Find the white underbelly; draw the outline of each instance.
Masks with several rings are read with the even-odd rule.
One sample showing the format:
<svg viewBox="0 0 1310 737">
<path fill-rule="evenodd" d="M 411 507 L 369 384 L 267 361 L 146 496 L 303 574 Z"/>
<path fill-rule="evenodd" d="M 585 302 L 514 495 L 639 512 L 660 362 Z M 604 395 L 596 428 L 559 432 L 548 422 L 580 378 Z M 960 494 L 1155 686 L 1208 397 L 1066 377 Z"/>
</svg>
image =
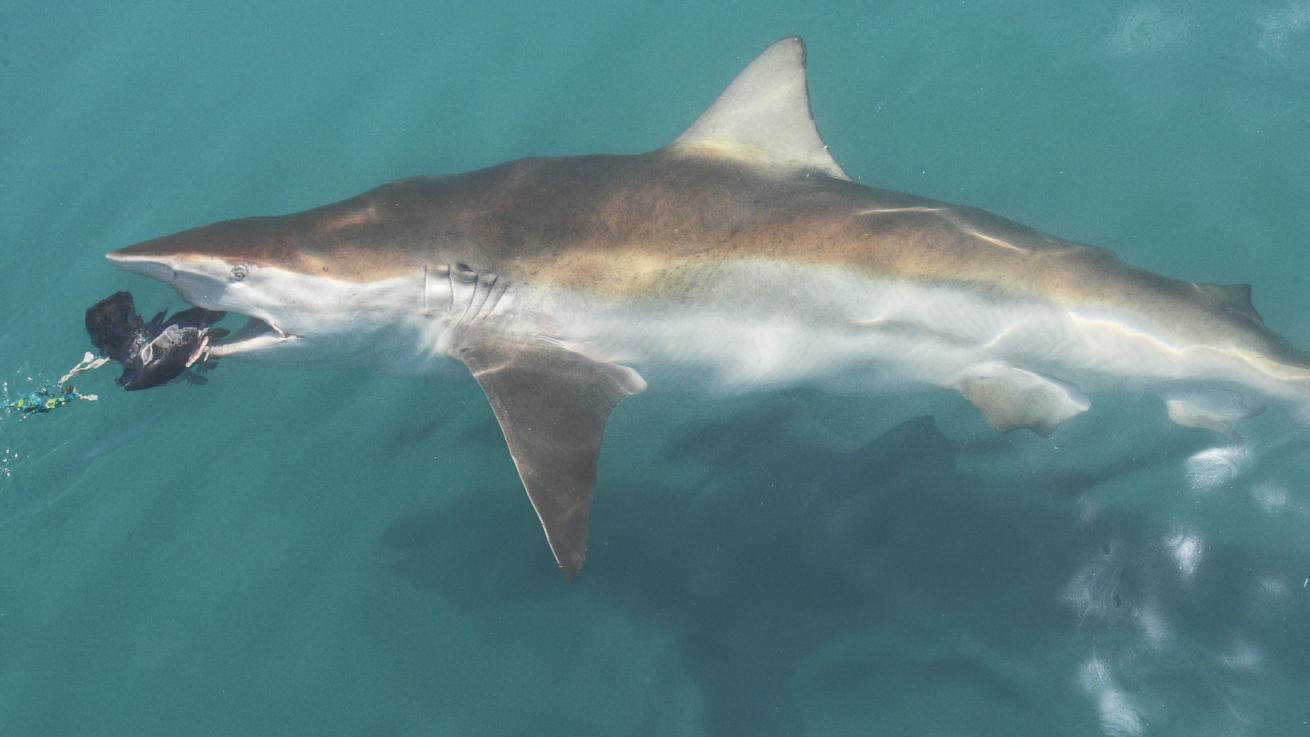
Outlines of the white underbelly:
<svg viewBox="0 0 1310 737">
<path fill-rule="evenodd" d="M 1172 396 L 1216 389 L 1286 397 L 1287 388 L 1234 353 L 1122 309 L 1064 305 L 1056 302 L 997 298 L 974 288 L 868 278 L 841 269 L 762 262 L 739 262 L 703 275 L 708 288 L 690 290 L 678 301 L 670 297 L 604 297 L 481 279 L 462 281 L 426 273 L 364 285 L 288 276 L 280 284 L 279 310 L 258 302 L 220 305 L 279 324 L 298 339 L 250 354 L 303 363 L 366 363 L 397 374 L 432 374 L 459 368 L 453 356 L 463 338 L 488 330 L 516 339 L 548 339 L 596 360 L 631 366 L 650 382 L 679 382 L 687 388 L 732 393 L 806 384 L 849 393 L 875 394 L 913 385 L 958 388 L 965 372 L 996 371 L 997 366 L 1013 367 L 1091 393 L 1130 389 Z"/>
<path fill-rule="evenodd" d="M 1034 300 L 997 299 L 973 289 L 868 279 L 816 269 L 805 277 L 806 290 L 789 290 L 757 271 L 747 283 L 753 286 L 747 299 L 684 305 L 597 305 L 595 300 L 555 299 L 555 339 L 595 359 L 633 366 L 651 382 L 666 376 L 716 391 L 735 392 L 792 385 L 815 385 L 845 392 L 876 393 L 912 385 L 952 387 L 964 371 L 1000 362 L 1064 382 L 1090 393 L 1130 389 L 1167 394 L 1171 388 L 1219 384 L 1246 385 L 1259 378 L 1243 374 L 1239 360 L 1208 347 L 1187 345 L 1186 339 L 1115 308 L 1074 307 Z"/>
</svg>

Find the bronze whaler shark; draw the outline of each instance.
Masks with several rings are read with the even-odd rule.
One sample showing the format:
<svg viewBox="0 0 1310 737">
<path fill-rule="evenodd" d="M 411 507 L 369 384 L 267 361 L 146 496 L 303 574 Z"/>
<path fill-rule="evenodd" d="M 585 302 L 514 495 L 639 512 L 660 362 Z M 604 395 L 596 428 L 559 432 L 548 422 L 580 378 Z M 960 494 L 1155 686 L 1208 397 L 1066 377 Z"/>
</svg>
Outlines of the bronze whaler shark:
<svg viewBox="0 0 1310 737">
<path fill-rule="evenodd" d="M 212 357 L 247 356 L 292 362 L 360 362 L 399 372 L 431 373 L 455 360 L 467 366 L 489 399 L 558 565 L 571 580 L 584 561 L 588 514 L 606 420 L 619 401 L 644 390 L 649 379 L 720 391 L 768 390 L 801 384 L 869 395 L 919 386 L 956 389 L 1001 432 L 1026 427 L 1046 435 L 1090 407 L 1090 394 L 1121 391 L 1154 392 L 1177 424 L 1225 430 L 1273 401 L 1288 405 L 1302 419 L 1310 417 L 1310 360 L 1265 326 L 1251 304 L 1249 286 L 1181 282 L 1131 267 L 1104 249 L 1061 240 L 983 211 L 856 184 L 831 157 L 810 115 L 801 39 L 777 41 L 744 69 L 703 115 L 672 144 L 646 154 L 524 159 L 469 173 L 401 180 L 338 203 L 296 214 L 225 221 L 110 252 L 118 266 L 168 282 L 195 306 L 250 316 L 246 329 L 210 348 Z"/>
</svg>

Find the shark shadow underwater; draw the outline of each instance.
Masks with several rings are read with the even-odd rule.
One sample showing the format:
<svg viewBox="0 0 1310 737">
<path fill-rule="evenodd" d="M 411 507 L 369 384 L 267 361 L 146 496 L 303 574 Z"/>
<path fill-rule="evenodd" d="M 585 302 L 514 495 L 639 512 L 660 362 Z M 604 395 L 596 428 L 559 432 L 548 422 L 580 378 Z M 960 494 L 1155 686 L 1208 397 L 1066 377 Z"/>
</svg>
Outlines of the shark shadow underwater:
<svg viewBox="0 0 1310 737">
<path fill-rule="evenodd" d="M 791 36 L 770 46 L 671 144 L 646 154 L 524 159 L 469 173 L 396 181 L 342 202 L 295 214 L 224 221 L 108 253 L 119 267 L 163 280 L 195 306 L 249 316 L 247 327 L 208 348 L 211 358 L 238 356 L 290 363 L 360 363 L 397 373 L 437 373 L 454 361 L 467 367 L 488 398 L 560 570 L 572 580 L 585 558 L 588 516 L 606 420 L 616 405 L 654 381 L 713 392 L 773 391 L 801 385 L 864 396 L 944 387 L 962 393 L 998 431 L 1027 428 L 1046 435 L 1090 407 L 1090 395 L 1127 391 L 1157 394 L 1176 423 L 1224 432 L 1270 403 L 1286 404 L 1301 421 L 1310 418 L 1310 358 L 1266 328 L 1251 304 L 1249 286 L 1181 282 L 1131 267 L 1106 250 L 1055 238 L 983 211 L 859 185 L 832 159 L 810 115 L 802 40 Z"/>
</svg>

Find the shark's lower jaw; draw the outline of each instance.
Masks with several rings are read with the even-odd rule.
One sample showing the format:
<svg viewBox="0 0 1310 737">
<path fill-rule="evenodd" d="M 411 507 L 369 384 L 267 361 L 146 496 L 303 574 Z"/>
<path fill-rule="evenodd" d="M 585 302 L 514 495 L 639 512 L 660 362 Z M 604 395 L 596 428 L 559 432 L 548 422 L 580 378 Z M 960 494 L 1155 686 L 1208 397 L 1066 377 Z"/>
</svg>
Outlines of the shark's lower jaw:
<svg viewBox="0 0 1310 737">
<path fill-rule="evenodd" d="M 276 326 L 255 317 L 249 317 L 248 322 L 239 330 L 223 340 L 212 342 L 208 349 L 208 356 L 215 359 L 230 356 L 266 350 L 285 345 L 299 340 L 297 336 L 288 334 Z"/>
</svg>

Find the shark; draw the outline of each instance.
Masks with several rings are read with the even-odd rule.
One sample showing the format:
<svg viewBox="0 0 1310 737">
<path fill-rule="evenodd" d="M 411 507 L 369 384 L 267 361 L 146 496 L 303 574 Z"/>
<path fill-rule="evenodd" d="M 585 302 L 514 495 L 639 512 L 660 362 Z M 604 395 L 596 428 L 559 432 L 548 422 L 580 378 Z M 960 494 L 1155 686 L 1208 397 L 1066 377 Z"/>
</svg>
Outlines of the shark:
<svg viewBox="0 0 1310 737">
<path fill-rule="evenodd" d="M 247 326 L 207 346 L 208 358 L 246 357 L 287 364 L 353 364 L 401 374 L 433 375 L 466 368 L 488 399 L 558 567 L 572 581 L 585 560 L 588 519 L 606 423 L 618 404 L 655 382 L 706 394 L 776 391 L 800 386 L 860 396 L 943 389 L 960 393 L 999 432 L 1027 429 L 1046 435 L 1090 409 L 1092 396 L 1125 391 L 1160 396 L 1168 417 L 1180 425 L 1233 434 L 1234 424 L 1276 403 L 1310 420 L 1310 357 L 1268 328 L 1252 304 L 1250 286 L 1184 282 L 1134 267 L 1102 248 L 1061 239 L 978 209 L 861 185 L 843 170 L 822 140 L 811 113 L 802 39 L 788 36 L 765 49 L 674 142 L 643 154 L 526 158 L 471 172 L 399 180 L 339 202 L 299 213 L 222 221 L 113 251 L 106 256 L 119 267 L 166 282 L 195 307 L 247 316 Z"/>
</svg>

